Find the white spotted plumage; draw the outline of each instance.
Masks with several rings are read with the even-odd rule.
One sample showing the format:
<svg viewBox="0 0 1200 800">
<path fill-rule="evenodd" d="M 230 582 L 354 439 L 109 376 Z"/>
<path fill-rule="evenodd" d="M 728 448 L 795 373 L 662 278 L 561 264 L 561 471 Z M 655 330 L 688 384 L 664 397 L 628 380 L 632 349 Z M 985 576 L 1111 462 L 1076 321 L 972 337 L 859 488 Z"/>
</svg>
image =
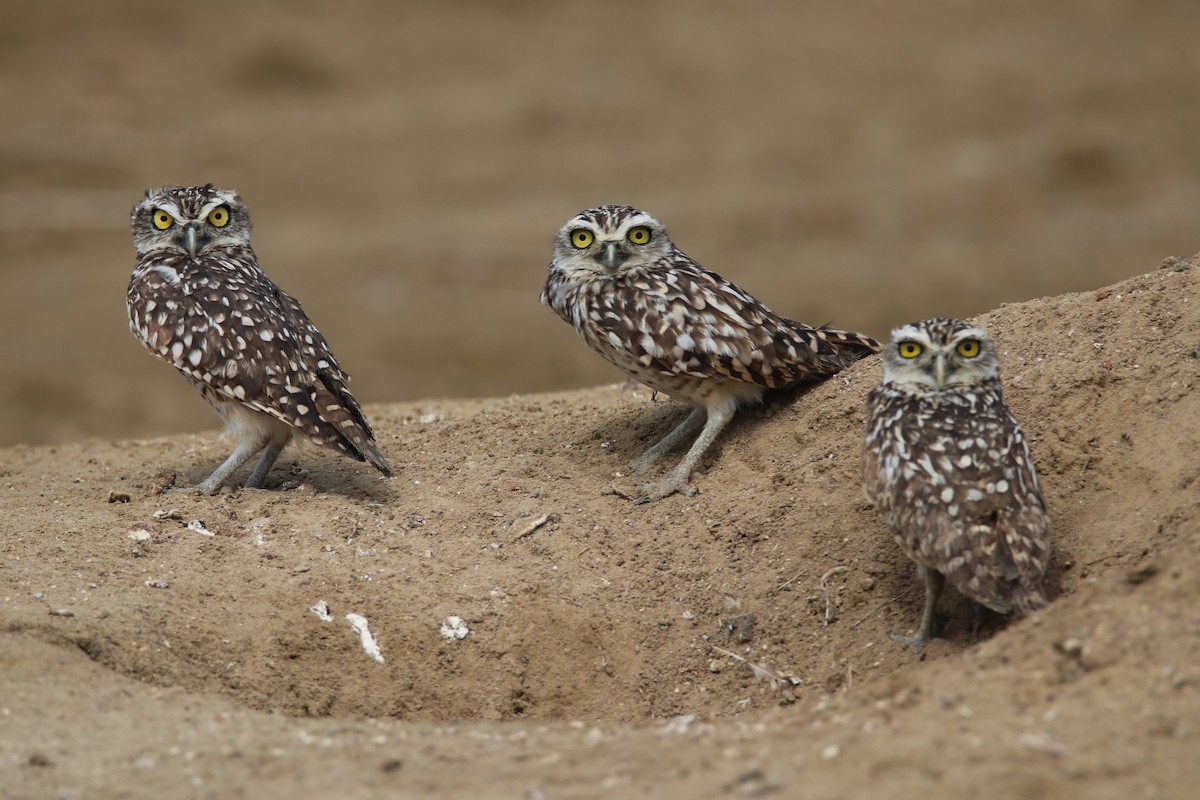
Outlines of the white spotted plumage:
<svg viewBox="0 0 1200 800">
<path fill-rule="evenodd" d="M 322 335 L 295 299 L 280 290 L 262 271 L 249 241 L 251 225 L 245 208 L 236 192 L 208 187 L 167 187 L 150 191 L 132 211 L 132 235 L 138 255 L 126 295 L 131 330 L 152 354 L 173 365 L 216 408 L 239 440 L 234 453 L 197 487 L 205 493 L 214 494 L 236 469 L 261 450 L 262 456 L 243 486 L 260 487 L 277 456 L 295 432 L 356 459 L 369 461 L 386 476 L 392 471 L 375 444 L 373 431 L 347 385 L 349 377 L 339 368 Z"/>
<path fill-rule="evenodd" d="M 926 586 L 926 603 L 917 635 L 903 640 L 921 647 L 933 634 L 934 610 L 945 579 L 971 599 L 1000 613 L 1028 613 L 1046 604 L 1043 582 L 1050 551 L 1050 525 L 1034 464 L 1020 425 L 1008 408 L 1001 389 L 998 358 L 986 330 L 956 320 L 937 318 L 896 328 L 884 352 L 884 380 L 868 397 L 868 419 L 863 454 L 864 487 L 907 555 L 916 563 Z"/>
<path fill-rule="evenodd" d="M 767 389 L 786 387 L 807 378 L 831 375 L 878 348 L 878 343 L 865 335 L 821 327 L 817 329 L 779 316 L 732 283 L 699 265 L 673 245 L 661 223 L 649 214 L 627 206 L 603 206 L 579 213 L 558 231 L 542 299 L 595 351 L 638 381 L 695 406 L 692 415 L 632 464 L 637 473 L 643 472 L 692 435 L 700 434 L 677 468 L 661 483 L 643 485 L 642 503 L 682 491 L 691 493 L 688 481 L 700 458 L 741 405 L 760 401 Z"/>
</svg>

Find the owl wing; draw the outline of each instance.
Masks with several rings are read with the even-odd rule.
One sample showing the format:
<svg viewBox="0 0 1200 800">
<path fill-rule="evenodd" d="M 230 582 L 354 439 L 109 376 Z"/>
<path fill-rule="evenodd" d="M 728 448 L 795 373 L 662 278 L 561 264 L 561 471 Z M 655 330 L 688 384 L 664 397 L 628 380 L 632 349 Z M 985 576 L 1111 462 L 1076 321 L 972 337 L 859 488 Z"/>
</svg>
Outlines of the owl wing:
<svg viewBox="0 0 1200 800">
<path fill-rule="evenodd" d="M 349 377 L 339 366 L 324 337 L 304 311 L 298 301 L 273 285 L 278 295 L 279 302 L 297 341 L 302 358 L 308 369 L 307 380 L 298 393 L 309 398 L 318 418 L 307 420 L 310 428 L 304 432 L 317 441 L 340 450 L 358 459 L 369 461 L 385 475 L 391 476 L 392 470 L 374 443 L 375 435 L 360 405 L 348 388 Z M 269 388 L 268 393 L 282 407 L 297 393 L 285 385 L 281 391 Z M 352 447 L 345 447 L 347 440 Z"/>
<path fill-rule="evenodd" d="M 688 375 L 704 378 L 717 376 L 773 388 L 785 387 L 806 376 L 834 374 L 860 358 L 879 349 L 878 342 L 859 334 L 827 328 L 813 328 L 781 317 L 735 285 L 716 274 L 703 269 L 679 252 L 671 264 L 608 283 L 597 325 L 610 340 L 617 340 L 642 366 L 667 375 Z"/>
<path fill-rule="evenodd" d="M 872 497 L 882 496 L 881 509 L 913 559 L 944 574 L 963 594 L 1003 614 L 1014 608 L 1024 612 L 1046 605 L 1042 582 L 1049 556 L 1049 521 L 1033 464 L 1023 432 L 997 393 L 992 399 L 939 403 L 936 410 L 921 409 L 920 424 L 899 425 L 891 451 L 885 446 L 881 454 L 865 451 L 864 471 Z M 889 467 L 887 458 L 901 449 L 906 453 Z M 891 488 L 883 488 L 883 476 L 890 471 Z"/>
<path fill-rule="evenodd" d="M 213 255 L 203 269 L 187 258 L 162 258 L 137 265 L 126 294 L 132 332 L 153 354 L 174 366 L 195 384 L 205 386 L 217 396 L 246 405 L 288 423 L 313 441 L 360 460 L 368 460 L 388 476 L 391 469 L 374 444 L 374 435 L 359 405 L 347 387 L 348 378 L 331 354 L 326 341 L 295 299 L 283 292 L 261 272 L 252 254 Z"/>
</svg>

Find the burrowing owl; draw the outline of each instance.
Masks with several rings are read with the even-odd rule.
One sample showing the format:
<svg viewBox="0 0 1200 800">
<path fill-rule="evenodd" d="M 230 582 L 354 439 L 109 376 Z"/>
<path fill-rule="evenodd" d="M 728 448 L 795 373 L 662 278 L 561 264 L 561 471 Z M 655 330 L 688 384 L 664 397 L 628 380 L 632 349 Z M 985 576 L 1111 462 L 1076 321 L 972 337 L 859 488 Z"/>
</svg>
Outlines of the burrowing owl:
<svg viewBox="0 0 1200 800">
<path fill-rule="evenodd" d="M 567 222 L 558 233 L 541 300 L 571 325 L 589 346 L 641 383 L 696 406 L 689 417 L 632 464 L 636 474 L 644 472 L 697 431 L 701 433 L 676 469 L 662 483 L 642 485 L 639 502 L 649 502 L 682 491 L 690 495 L 689 479 L 698 462 L 740 405 L 761 401 L 766 389 L 790 386 L 804 378 L 831 375 L 880 347 L 876 341 L 862 334 L 807 326 L 779 316 L 723 277 L 706 270 L 674 246 L 659 220 L 632 207 L 610 205 L 584 211 Z"/>
<path fill-rule="evenodd" d="M 251 224 L 245 207 L 236 192 L 208 187 L 167 187 L 150 191 L 132 211 L 132 237 L 138 255 L 126 296 L 131 330 L 152 354 L 176 367 L 222 416 L 238 441 L 235 451 L 196 489 L 211 495 L 246 461 L 262 450 L 261 457 L 243 486 L 259 487 L 284 446 L 296 432 L 360 461 L 367 460 L 386 476 L 392 471 L 376 446 L 370 425 L 347 385 L 349 379 L 336 362 L 324 338 L 295 299 L 283 292 L 264 274 L 250 245 Z"/>
<path fill-rule="evenodd" d="M 865 490 L 924 579 L 926 598 L 919 630 L 914 637 L 894 637 L 920 648 L 933 634 L 935 607 L 946 577 L 965 596 L 1000 613 L 1028 613 L 1047 604 L 1042 582 L 1050 553 L 1050 525 L 1033 462 L 1020 425 L 1006 405 L 1001 388 L 998 357 L 986 330 L 956 320 L 937 318 L 896 328 L 883 356 L 884 382 L 868 395 L 868 417 L 863 456 Z"/>
</svg>

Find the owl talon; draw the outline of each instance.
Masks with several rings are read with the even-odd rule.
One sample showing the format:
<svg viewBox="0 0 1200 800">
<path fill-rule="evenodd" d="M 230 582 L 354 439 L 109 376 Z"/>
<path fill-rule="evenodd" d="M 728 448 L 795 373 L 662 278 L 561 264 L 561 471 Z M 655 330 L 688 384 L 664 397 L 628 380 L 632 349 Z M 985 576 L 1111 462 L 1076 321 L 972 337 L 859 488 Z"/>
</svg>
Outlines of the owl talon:
<svg viewBox="0 0 1200 800">
<path fill-rule="evenodd" d="M 914 654 L 920 654 L 931 639 L 919 633 L 912 636 L 905 636 L 888 630 L 888 636 L 895 641 L 901 644 L 906 645 L 912 648 Z"/>
<path fill-rule="evenodd" d="M 681 481 L 673 478 L 668 479 L 658 483 L 642 483 L 636 488 L 644 494 L 634 503 L 638 505 L 642 505 L 665 498 L 677 493 L 689 498 L 697 496 L 699 492 L 685 481 Z"/>
<path fill-rule="evenodd" d="M 185 487 L 171 487 L 163 489 L 163 493 L 168 493 L 201 497 L 211 497 L 220 494 L 229 494 L 233 492 L 235 488 L 228 486 L 219 484 L 215 486 L 209 486 L 203 482 L 195 486 Z"/>
</svg>

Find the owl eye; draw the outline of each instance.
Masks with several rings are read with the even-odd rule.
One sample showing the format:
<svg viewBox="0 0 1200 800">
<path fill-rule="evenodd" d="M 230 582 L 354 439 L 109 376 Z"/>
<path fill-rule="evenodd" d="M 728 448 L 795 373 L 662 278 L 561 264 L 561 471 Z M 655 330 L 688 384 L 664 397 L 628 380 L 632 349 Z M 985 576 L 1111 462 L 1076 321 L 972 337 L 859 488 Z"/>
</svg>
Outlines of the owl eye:
<svg viewBox="0 0 1200 800">
<path fill-rule="evenodd" d="M 630 230 L 627 235 L 627 239 L 633 244 L 642 245 L 649 243 L 652 237 L 650 229 L 644 226 L 639 226 Z"/>
<path fill-rule="evenodd" d="M 585 229 L 578 229 L 571 232 L 570 239 L 573 245 L 578 249 L 585 249 L 593 243 L 594 239 L 594 235 L 589 231 Z"/>
<path fill-rule="evenodd" d="M 957 350 L 958 354 L 966 358 L 972 358 L 979 355 L 981 348 L 979 340 L 969 339 L 961 342 L 957 345 Z"/>
<path fill-rule="evenodd" d="M 225 206 L 219 206 L 210 213 L 207 220 L 214 226 L 219 228 L 227 225 L 230 220 L 230 214 L 229 209 Z"/>
<path fill-rule="evenodd" d="M 898 352 L 901 357 L 907 359 L 911 359 L 920 355 L 923 351 L 923 347 L 918 342 L 906 341 L 898 344 Z"/>
<path fill-rule="evenodd" d="M 153 213 L 152 220 L 155 227 L 160 230 L 165 230 L 171 227 L 174 223 L 173 217 L 168 213 L 161 209 L 156 209 Z"/>
</svg>

